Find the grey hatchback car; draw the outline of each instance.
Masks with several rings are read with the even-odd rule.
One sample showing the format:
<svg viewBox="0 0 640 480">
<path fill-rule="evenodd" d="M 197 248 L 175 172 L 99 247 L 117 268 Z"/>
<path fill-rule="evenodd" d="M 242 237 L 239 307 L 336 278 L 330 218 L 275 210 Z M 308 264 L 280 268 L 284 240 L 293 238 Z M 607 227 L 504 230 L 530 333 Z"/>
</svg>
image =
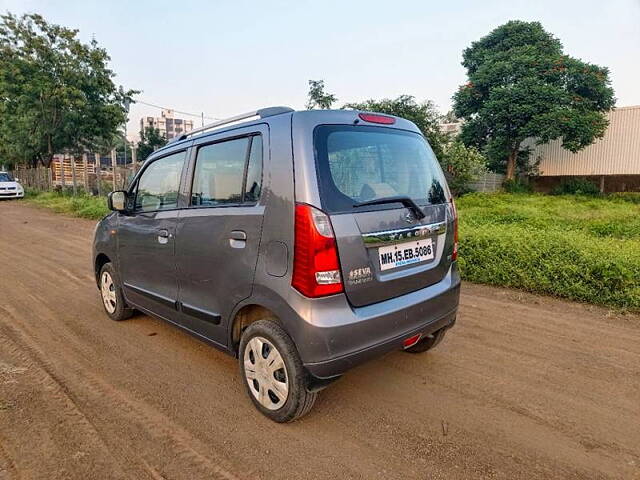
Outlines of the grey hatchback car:
<svg viewBox="0 0 640 480">
<path fill-rule="evenodd" d="M 96 227 L 93 254 L 95 276 L 106 313 L 114 320 L 124 320 L 136 309 L 165 320 L 239 359 L 239 368 L 248 396 L 260 412 L 277 422 L 291 421 L 310 411 L 318 392 L 352 367 L 390 351 L 424 352 L 436 346 L 455 321 L 459 299 L 460 279 L 457 268 L 457 213 L 445 179 L 430 145 L 412 122 L 397 117 L 361 111 L 297 111 L 284 107 L 272 107 L 227 119 L 187 133 L 150 155 L 127 189 L 109 194 L 110 213 Z"/>
</svg>

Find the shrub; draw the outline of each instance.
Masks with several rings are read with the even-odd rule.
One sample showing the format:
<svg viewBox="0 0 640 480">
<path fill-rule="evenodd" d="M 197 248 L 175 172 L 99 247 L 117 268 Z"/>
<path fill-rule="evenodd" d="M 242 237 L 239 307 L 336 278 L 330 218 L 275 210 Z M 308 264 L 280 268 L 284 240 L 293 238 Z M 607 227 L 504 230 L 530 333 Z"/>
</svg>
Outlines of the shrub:
<svg viewBox="0 0 640 480">
<path fill-rule="evenodd" d="M 599 187 L 594 183 L 585 178 L 572 178 L 562 182 L 562 183 L 553 189 L 552 194 L 557 195 L 562 195 L 566 194 L 575 195 L 600 195 Z"/>
<path fill-rule="evenodd" d="M 507 180 L 503 183 L 503 187 L 506 192 L 511 193 L 530 193 L 533 191 L 532 186 L 528 183 L 526 183 L 519 179 L 510 179 L 512 180 Z"/>
<path fill-rule="evenodd" d="M 441 165 L 447 176 L 447 180 L 450 188 L 455 196 L 459 196 L 470 191 L 469 185 L 480 177 L 486 170 L 486 160 L 484 156 L 473 147 L 466 147 L 463 143 L 458 140 L 454 140 L 444 146 L 443 154 L 439 158 Z"/>
<path fill-rule="evenodd" d="M 51 209 L 58 213 L 63 213 L 78 217 L 93 219 L 100 219 L 109 212 L 107 206 L 105 197 L 92 196 L 84 194 L 73 196 L 69 191 L 61 192 L 37 192 L 29 191 L 25 197 L 25 201 Z"/>
<path fill-rule="evenodd" d="M 464 279 L 476 282 L 510 287 L 618 308 L 640 311 L 640 205 L 614 196 L 610 197 L 526 195 L 474 193 L 463 197 L 457 201 L 460 217 L 460 270 Z"/>
</svg>

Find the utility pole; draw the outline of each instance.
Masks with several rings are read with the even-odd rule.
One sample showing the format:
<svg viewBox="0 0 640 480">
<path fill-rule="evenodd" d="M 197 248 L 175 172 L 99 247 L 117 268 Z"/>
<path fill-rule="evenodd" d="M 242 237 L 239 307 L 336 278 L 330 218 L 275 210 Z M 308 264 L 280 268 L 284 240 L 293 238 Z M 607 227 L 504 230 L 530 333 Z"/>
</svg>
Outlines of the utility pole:
<svg viewBox="0 0 640 480">
<path fill-rule="evenodd" d="M 135 175 L 136 174 L 138 169 L 137 162 L 137 148 L 134 143 L 132 146 L 131 152 L 132 150 L 132 157 L 133 175 Z"/>
<path fill-rule="evenodd" d="M 116 150 L 115 148 L 111 150 L 111 151 L 112 173 L 113 171 L 112 187 L 113 185 L 112 191 L 118 190 L 117 189 L 117 155 Z"/>
<path fill-rule="evenodd" d="M 130 100 L 126 95 L 124 98 L 124 107 L 126 112 L 124 126 L 124 163 L 125 173 L 127 170 L 127 142 L 128 144 L 127 135 L 127 128 L 128 116 L 130 108 Z M 123 184 L 124 182 L 127 180 L 123 180 Z M 124 188 L 124 183 L 122 187 Z"/>
<path fill-rule="evenodd" d="M 201 126 L 204 127 L 204 112 L 202 112 L 201 115 Z"/>
<path fill-rule="evenodd" d="M 95 153 L 94 155 L 95 165 L 96 183 L 98 196 L 102 196 L 101 183 L 101 158 L 99 154 Z"/>
</svg>

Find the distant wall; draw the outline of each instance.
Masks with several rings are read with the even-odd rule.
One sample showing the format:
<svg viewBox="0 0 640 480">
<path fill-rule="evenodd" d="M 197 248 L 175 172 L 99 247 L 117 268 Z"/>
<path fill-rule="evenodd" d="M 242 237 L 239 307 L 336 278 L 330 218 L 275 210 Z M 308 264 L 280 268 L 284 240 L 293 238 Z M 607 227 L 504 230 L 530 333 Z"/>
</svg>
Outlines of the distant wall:
<svg viewBox="0 0 640 480">
<path fill-rule="evenodd" d="M 575 153 L 570 152 L 562 147 L 560 139 L 541 145 L 536 145 L 532 139 L 525 140 L 525 145 L 532 148 L 530 161 L 539 161 L 540 176 L 546 177 L 567 176 L 626 176 L 640 175 L 640 106 L 617 108 L 608 113 L 609 126 L 603 138 L 597 140 L 591 145 Z"/>
<path fill-rule="evenodd" d="M 505 175 L 489 172 L 487 172 L 475 182 L 470 184 L 469 186 L 471 190 L 479 192 L 495 192 L 500 190 L 505 179 Z"/>
</svg>

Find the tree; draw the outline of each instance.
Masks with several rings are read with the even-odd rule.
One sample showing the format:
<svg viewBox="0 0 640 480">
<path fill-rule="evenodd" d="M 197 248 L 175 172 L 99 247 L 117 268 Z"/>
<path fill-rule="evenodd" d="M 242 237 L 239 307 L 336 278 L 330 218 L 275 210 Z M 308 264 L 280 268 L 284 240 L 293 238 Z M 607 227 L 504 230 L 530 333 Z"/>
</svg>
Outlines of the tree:
<svg viewBox="0 0 640 480">
<path fill-rule="evenodd" d="M 428 140 L 438 159 L 443 155 L 443 149 L 448 140 L 448 136 L 442 132 L 439 125 L 441 120 L 441 115 L 437 110 L 433 102 L 427 101 L 421 103 L 417 103 L 414 97 L 409 95 L 402 95 L 394 99 L 368 100 L 363 102 L 346 104 L 343 108 L 360 110 L 383 113 L 404 118 L 413 122 L 421 131 Z"/>
<path fill-rule="evenodd" d="M 491 160 L 506 163 L 507 179 L 514 179 L 519 154 L 524 140 L 533 136 L 539 144 L 561 137 L 563 148 L 576 152 L 603 136 L 608 124 L 605 114 L 615 105 L 614 91 L 610 86 L 609 72 L 607 68 L 587 63 L 564 54 L 561 42 L 543 29 L 542 25 L 537 22 L 510 21 L 472 44 L 463 53 L 463 65 L 467 70 L 468 81 L 453 95 L 455 115 L 465 120 L 461 134 L 464 143 L 482 149 Z"/>
<path fill-rule="evenodd" d="M 165 136 L 161 134 L 160 130 L 153 127 L 147 127 L 142 131 L 140 133 L 140 140 L 137 146 L 138 161 L 143 161 L 153 152 L 167 143 L 167 140 Z"/>
<path fill-rule="evenodd" d="M 333 103 L 337 102 L 337 96 L 325 92 L 324 80 L 308 80 L 309 85 L 308 100 L 306 107 L 309 110 L 317 108 L 322 109 L 330 109 Z"/>
<path fill-rule="evenodd" d="M 138 92 L 118 90 L 113 82 L 114 73 L 106 66 L 111 57 L 94 41 L 85 45 L 76 37 L 79 31 L 48 23 L 41 15 L 29 14 L 19 17 L 9 13 L 0 16 L 0 154 L 13 161 L 49 165 L 54 154 L 64 152 L 79 153 L 109 143 L 125 120 L 124 102 Z"/>
</svg>

